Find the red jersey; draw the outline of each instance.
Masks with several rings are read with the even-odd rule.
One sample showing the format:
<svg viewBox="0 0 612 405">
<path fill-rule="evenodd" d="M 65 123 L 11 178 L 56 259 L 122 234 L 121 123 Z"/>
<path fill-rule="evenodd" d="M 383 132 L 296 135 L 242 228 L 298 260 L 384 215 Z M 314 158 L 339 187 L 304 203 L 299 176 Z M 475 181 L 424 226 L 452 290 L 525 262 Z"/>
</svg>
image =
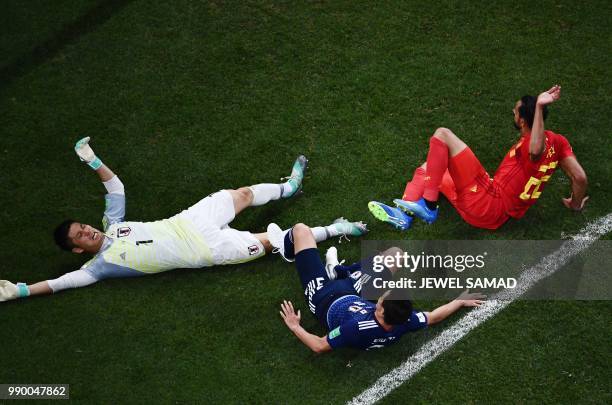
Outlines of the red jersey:
<svg viewBox="0 0 612 405">
<path fill-rule="evenodd" d="M 565 137 L 547 130 L 544 132 L 545 138 L 545 148 L 540 158 L 536 161 L 531 161 L 529 154 L 530 134 L 523 136 L 508 152 L 495 173 L 494 182 L 498 185 L 507 214 L 514 218 L 521 218 L 531 205 L 535 203 L 561 160 L 574 155 L 571 146 Z"/>
</svg>

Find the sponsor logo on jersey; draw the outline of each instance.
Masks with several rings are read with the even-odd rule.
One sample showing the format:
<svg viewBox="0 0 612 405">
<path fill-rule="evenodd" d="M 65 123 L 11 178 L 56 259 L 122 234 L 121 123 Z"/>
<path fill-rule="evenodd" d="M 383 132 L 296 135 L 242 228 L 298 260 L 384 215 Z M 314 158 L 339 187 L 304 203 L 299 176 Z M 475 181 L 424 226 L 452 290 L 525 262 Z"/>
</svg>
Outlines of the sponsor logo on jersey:
<svg viewBox="0 0 612 405">
<path fill-rule="evenodd" d="M 259 246 L 257 245 L 252 245 L 248 247 L 249 256 L 250 255 L 255 255 L 259 253 L 260 251 Z"/>
<path fill-rule="evenodd" d="M 120 254 L 121 259 L 125 261 L 126 259 L 126 252 L 124 252 Z"/>
<path fill-rule="evenodd" d="M 117 237 L 119 238 L 128 236 L 131 232 L 131 228 L 129 227 L 122 227 L 117 229 Z"/>
<path fill-rule="evenodd" d="M 337 327 L 329 333 L 329 338 L 332 339 L 338 336 L 340 336 L 341 332 L 340 331 L 340 327 Z"/>
</svg>

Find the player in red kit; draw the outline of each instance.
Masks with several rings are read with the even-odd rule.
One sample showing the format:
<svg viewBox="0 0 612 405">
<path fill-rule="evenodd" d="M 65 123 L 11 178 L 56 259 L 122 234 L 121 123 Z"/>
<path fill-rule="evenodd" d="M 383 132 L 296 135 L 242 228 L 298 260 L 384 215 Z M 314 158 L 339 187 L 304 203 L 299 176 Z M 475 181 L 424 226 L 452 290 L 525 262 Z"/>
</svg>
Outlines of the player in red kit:
<svg viewBox="0 0 612 405">
<path fill-rule="evenodd" d="M 415 170 L 413 178 L 407 185 L 402 199 L 394 199 L 397 209 L 375 201 L 369 202 L 369 209 L 377 219 L 388 222 L 401 229 L 408 229 L 414 215 L 431 224 L 437 219 L 439 193 L 444 194 L 466 222 L 480 228 L 497 229 L 510 218 L 521 218 L 532 204 L 536 202 L 557 167 L 561 167 L 571 181 L 571 196 L 561 200 L 567 208 L 577 211 L 582 210 L 588 198 L 586 194 L 587 182 L 586 174 L 578 162 L 567 139 L 563 136 L 544 129 L 544 121 L 547 115 L 547 106 L 560 98 L 561 88 L 557 84 L 537 97 L 523 96 L 515 105 L 513 110 L 515 127 L 520 131 L 520 138 L 506 155 L 492 179 L 469 147 L 449 129 L 443 128 L 437 129 L 431 139 L 426 163 Z"/>
</svg>

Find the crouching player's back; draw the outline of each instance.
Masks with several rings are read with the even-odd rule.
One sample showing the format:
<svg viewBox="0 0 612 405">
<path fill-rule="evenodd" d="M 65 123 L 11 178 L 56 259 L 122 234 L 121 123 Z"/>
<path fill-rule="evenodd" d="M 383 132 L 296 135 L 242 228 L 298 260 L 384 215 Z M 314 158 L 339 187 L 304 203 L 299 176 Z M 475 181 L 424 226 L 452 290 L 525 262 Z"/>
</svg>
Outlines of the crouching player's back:
<svg viewBox="0 0 612 405">
<path fill-rule="evenodd" d="M 295 263 L 308 307 L 318 320 L 329 332 L 323 337 L 307 332 L 300 324 L 302 312 L 294 310 L 293 304 L 289 301 L 282 301 L 280 314 L 289 329 L 311 350 L 318 353 L 325 352 L 342 347 L 351 347 L 365 350 L 384 347 L 395 342 L 406 333 L 418 330 L 441 321 L 463 307 L 481 306 L 484 295 L 463 293 L 459 298 L 428 312 L 423 312 L 413 309 L 411 301 L 398 299 L 400 290 L 387 291 L 375 303 L 361 298 L 360 294 L 363 286 L 372 278 L 367 269 L 372 269 L 372 258 L 349 266 L 340 266 L 335 248 L 330 249 L 326 256 L 326 266 L 321 260 L 312 231 L 309 227 L 303 224 L 298 224 L 290 230 L 269 240 L 284 258 Z M 379 256 L 395 258 L 401 250 L 397 248 L 391 248 L 383 252 Z M 386 279 L 392 276 L 399 267 L 392 266 L 386 268 L 380 276 Z M 394 261 L 382 260 L 386 264 Z"/>
</svg>

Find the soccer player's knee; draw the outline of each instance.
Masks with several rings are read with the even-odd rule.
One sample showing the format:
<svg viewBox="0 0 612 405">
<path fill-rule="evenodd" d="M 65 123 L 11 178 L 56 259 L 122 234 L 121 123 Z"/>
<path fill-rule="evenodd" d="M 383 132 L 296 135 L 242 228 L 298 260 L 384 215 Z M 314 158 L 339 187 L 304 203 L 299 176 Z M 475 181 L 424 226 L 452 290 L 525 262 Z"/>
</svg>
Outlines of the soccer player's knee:
<svg viewBox="0 0 612 405">
<path fill-rule="evenodd" d="M 310 228 L 306 225 L 302 223 L 295 224 L 292 230 L 294 240 L 300 239 L 311 236 L 312 234 Z"/>
<path fill-rule="evenodd" d="M 447 141 L 448 137 L 454 135 L 448 128 L 440 127 L 439 129 L 438 127 L 434 133 L 433 137 L 437 138 L 443 141 Z"/>
<path fill-rule="evenodd" d="M 251 189 L 247 187 L 243 187 L 236 190 L 235 191 L 237 195 L 240 200 L 246 203 L 248 203 L 252 200 L 253 196 L 253 193 Z"/>
</svg>

